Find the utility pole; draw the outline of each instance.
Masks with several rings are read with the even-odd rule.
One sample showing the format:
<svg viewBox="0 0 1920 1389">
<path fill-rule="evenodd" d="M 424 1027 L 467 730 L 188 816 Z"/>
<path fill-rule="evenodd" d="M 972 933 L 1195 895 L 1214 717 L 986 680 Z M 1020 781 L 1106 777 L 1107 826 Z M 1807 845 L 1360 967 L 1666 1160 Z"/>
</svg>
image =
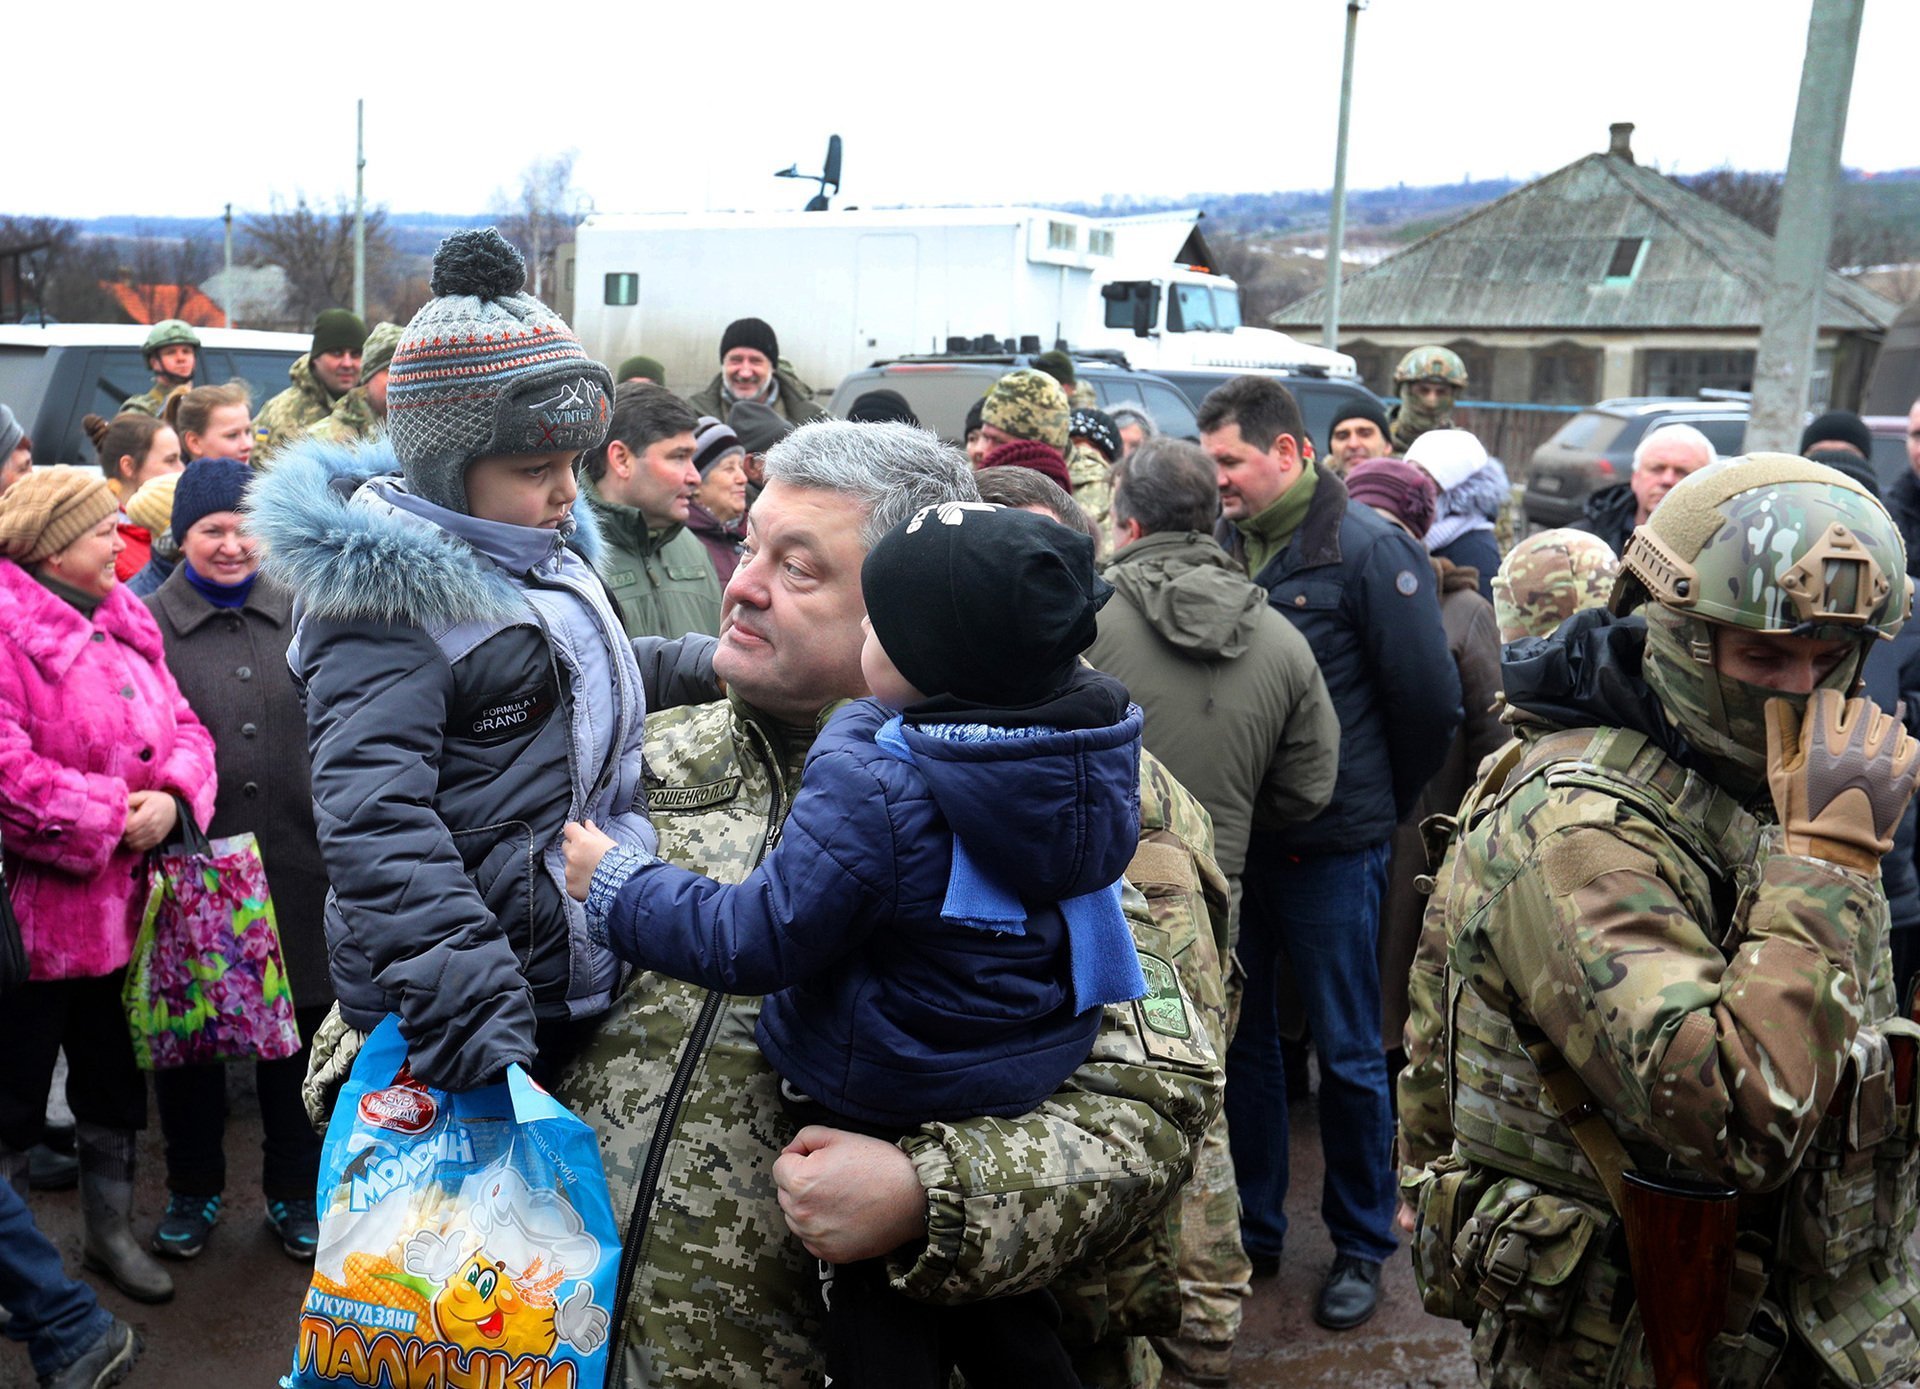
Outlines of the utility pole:
<svg viewBox="0 0 1920 1389">
<path fill-rule="evenodd" d="M 365 294 L 364 170 L 366 162 L 364 152 L 364 98 L 356 101 L 356 184 L 353 233 L 354 242 L 353 313 L 364 322 L 366 317 Z"/>
<path fill-rule="evenodd" d="M 1745 451 L 1794 452 L 1807 406 L 1822 291 L 1838 189 L 1841 151 L 1865 0 L 1814 0 L 1774 249 L 1771 279 L 1764 305 Z"/>
<path fill-rule="evenodd" d="M 1323 328 L 1323 346 L 1332 351 L 1338 348 L 1346 185 L 1346 172 L 1354 59 L 1359 14 L 1368 0 L 1347 0 L 1345 38 L 1336 145 L 1336 158 L 1331 203 L 1327 257 L 1327 282 Z"/>
<path fill-rule="evenodd" d="M 222 297 L 222 309 L 224 324 L 229 328 L 236 326 L 233 319 L 232 304 L 235 297 L 235 286 L 233 280 L 233 263 L 232 204 L 227 202 L 224 209 L 224 276 L 225 290 Z"/>
</svg>

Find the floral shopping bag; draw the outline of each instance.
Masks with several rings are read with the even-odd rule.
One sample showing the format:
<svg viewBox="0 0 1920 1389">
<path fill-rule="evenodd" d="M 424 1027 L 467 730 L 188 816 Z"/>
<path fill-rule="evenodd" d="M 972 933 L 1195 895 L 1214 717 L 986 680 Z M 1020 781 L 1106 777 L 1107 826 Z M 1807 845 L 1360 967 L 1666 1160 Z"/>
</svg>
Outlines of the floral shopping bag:
<svg viewBox="0 0 1920 1389">
<path fill-rule="evenodd" d="M 122 992 L 139 1066 L 150 1069 L 238 1059 L 278 1059 L 296 1054 L 301 1044 L 272 903 L 255 836 L 248 833 L 211 841 L 183 814 L 179 838 L 153 853 L 148 898 Z"/>
</svg>

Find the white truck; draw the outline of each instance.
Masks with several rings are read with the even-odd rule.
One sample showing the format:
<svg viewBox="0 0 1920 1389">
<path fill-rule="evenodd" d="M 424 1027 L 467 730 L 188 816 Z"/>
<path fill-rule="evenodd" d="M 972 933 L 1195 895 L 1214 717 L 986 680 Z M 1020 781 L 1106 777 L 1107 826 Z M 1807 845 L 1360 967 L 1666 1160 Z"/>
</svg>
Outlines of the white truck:
<svg viewBox="0 0 1920 1389">
<path fill-rule="evenodd" d="M 1120 349 L 1134 367 L 1251 370 L 1314 367 L 1330 375 L 1354 377 L 1354 360 L 1272 330 L 1241 325 L 1236 283 L 1214 272 L 1196 211 L 1104 219 L 1018 207 L 715 214 L 591 214 L 577 227 L 575 244 L 561 253 L 561 305 L 589 352 L 612 365 L 635 353 L 659 359 L 677 390 L 702 386 L 718 370 L 718 341 L 727 322 L 748 315 L 768 320 L 779 336 L 782 353 L 803 379 L 825 393 L 848 371 L 887 357 L 955 350 L 1042 349 L 1062 340 L 1075 349 Z"/>
</svg>

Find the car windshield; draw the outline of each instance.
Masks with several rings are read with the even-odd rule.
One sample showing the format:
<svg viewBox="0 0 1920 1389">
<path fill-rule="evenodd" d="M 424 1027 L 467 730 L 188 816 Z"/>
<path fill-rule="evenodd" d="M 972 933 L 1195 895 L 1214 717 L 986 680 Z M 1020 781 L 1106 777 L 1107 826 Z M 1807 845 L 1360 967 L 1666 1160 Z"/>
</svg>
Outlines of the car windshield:
<svg viewBox="0 0 1920 1389">
<path fill-rule="evenodd" d="M 1620 417 L 1609 413 L 1587 410 L 1577 414 L 1557 431 L 1548 442 L 1555 448 L 1599 453 L 1604 451 L 1621 432 L 1627 422 Z"/>
<path fill-rule="evenodd" d="M 1213 298 L 1207 286 L 1181 283 L 1173 286 L 1174 302 L 1170 325 L 1173 331 L 1209 331 L 1216 328 Z"/>
<path fill-rule="evenodd" d="M 1217 327 L 1224 331 L 1234 331 L 1242 325 L 1238 290 L 1215 286 L 1212 291 L 1215 308 L 1215 319 Z"/>
</svg>

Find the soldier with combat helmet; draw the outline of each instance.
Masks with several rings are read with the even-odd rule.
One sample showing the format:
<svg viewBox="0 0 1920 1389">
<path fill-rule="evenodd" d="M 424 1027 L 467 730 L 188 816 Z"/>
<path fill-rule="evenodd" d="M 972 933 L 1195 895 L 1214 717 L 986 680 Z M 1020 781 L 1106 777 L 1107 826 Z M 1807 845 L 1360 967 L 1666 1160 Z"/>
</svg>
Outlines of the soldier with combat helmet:
<svg viewBox="0 0 1920 1389">
<path fill-rule="evenodd" d="M 1702 469 L 1678 485 L 1630 540 L 1608 609 L 1579 611 L 1550 638 L 1509 646 L 1502 671 L 1519 742 L 1491 764 L 1463 805 L 1428 908 L 1399 1100 L 1403 1218 L 1427 1310 L 1468 1323 L 1482 1384 L 1501 1387 L 1650 1385 L 1646 1308 L 1671 1290 L 1631 1283 L 1614 1223 L 1632 1172 L 1698 1179 L 1739 1192 L 1730 1292 L 1706 1381 L 1718 1386 L 1862 1386 L 1908 1382 L 1920 1368 L 1920 1286 L 1908 1240 L 1915 1226 L 1913 1024 L 1897 1016 L 1878 866 L 1920 773 L 1920 745 L 1857 690 L 1867 651 L 1905 623 L 1912 607 L 1901 538 L 1886 511 L 1851 479 L 1796 457 L 1764 454 Z M 1675 1250 L 1662 1251 L 1676 1288 L 1707 1275 Z"/>
<path fill-rule="evenodd" d="M 1438 344 L 1414 348 L 1401 359 L 1392 378 L 1400 402 L 1392 411 L 1390 440 L 1395 454 L 1404 455 L 1415 439 L 1429 430 L 1454 428 L 1451 411 L 1468 384 L 1467 369 L 1458 354 Z"/>
<path fill-rule="evenodd" d="M 1493 579 L 1493 603 L 1503 645 L 1527 636 L 1548 637 L 1577 611 L 1606 606 L 1619 568 L 1619 557 L 1605 541 L 1591 533 L 1566 528 L 1541 531 L 1513 546 Z"/>
<path fill-rule="evenodd" d="M 147 366 L 153 373 L 153 387 L 148 391 L 130 398 L 121 405 L 119 413 L 134 412 L 154 417 L 161 415 L 168 394 L 178 387 L 190 384 L 195 372 L 200 340 L 192 327 L 181 319 L 165 319 L 153 325 L 142 346 Z"/>
</svg>

